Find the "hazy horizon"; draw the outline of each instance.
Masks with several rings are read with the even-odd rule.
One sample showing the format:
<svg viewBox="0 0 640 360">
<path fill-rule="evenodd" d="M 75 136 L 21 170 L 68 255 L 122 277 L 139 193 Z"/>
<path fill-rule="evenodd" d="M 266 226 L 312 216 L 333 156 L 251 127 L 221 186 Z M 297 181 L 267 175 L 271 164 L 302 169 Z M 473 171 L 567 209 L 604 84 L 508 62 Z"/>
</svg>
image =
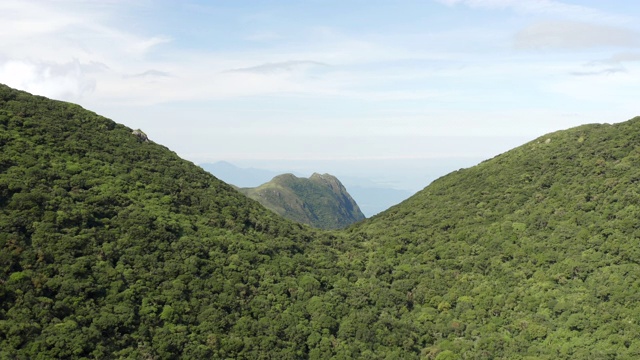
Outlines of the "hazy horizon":
<svg viewBox="0 0 640 360">
<path fill-rule="evenodd" d="M 0 31 L 0 82 L 35 94 L 76 103 L 127 126 L 145 131 L 150 138 L 195 163 L 223 160 L 257 166 L 262 163 L 305 160 L 318 166 L 306 171 L 329 172 L 338 167 L 380 181 L 415 190 L 434 175 L 411 169 L 424 167 L 422 159 L 487 159 L 546 133 L 587 123 L 620 122 L 638 115 L 636 94 L 640 88 L 640 5 L 628 2 L 529 0 L 334 1 L 230 2 L 206 1 L 84 2 L 61 0 L 57 2 L 0 0 L 0 18 L 6 31 Z M 374 171 L 382 165 L 389 167 L 384 177 Z M 419 177 L 420 185 L 405 180 L 413 176 Z"/>
<path fill-rule="evenodd" d="M 260 159 L 246 159 L 233 161 L 219 160 L 243 169 L 254 169 L 271 171 L 278 174 L 291 173 L 300 177 L 308 177 L 315 173 L 327 173 L 338 177 L 344 184 L 352 185 L 385 188 L 408 191 L 414 193 L 420 190 L 436 179 L 458 169 L 473 166 L 484 160 L 480 158 L 445 158 L 435 159 L 409 159 L 399 160 L 395 159 L 379 160 L 299 160 L 277 159 L 266 160 Z M 198 165 L 213 164 L 220 161 L 197 162 Z"/>
</svg>

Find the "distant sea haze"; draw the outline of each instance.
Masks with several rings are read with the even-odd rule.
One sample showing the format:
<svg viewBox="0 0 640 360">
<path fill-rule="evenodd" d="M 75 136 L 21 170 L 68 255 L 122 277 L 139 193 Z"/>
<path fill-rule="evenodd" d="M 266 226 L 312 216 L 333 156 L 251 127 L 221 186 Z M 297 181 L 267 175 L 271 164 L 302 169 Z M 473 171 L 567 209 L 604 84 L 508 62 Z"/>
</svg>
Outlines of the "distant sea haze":
<svg viewBox="0 0 640 360">
<path fill-rule="evenodd" d="M 426 186 L 432 181 L 450 172 L 475 165 L 483 159 L 477 158 L 436 158 L 432 159 L 368 160 L 249 160 L 220 161 L 200 164 L 201 167 L 227 183 L 240 187 L 256 187 L 269 181 L 279 174 L 290 173 L 300 177 L 309 177 L 313 172 L 328 173 L 337 177 L 347 189 L 349 193 L 358 204 L 365 216 L 370 217 L 401 202 Z"/>
<path fill-rule="evenodd" d="M 381 212 L 411 196 L 414 192 L 406 190 L 392 188 L 384 184 L 377 184 L 367 179 L 350 177 L 347 176 L 343 178 L 338 177 L 339 181 L 344 185 L 347 191 L 356 202 L 362 212 L 367 218 Z M 242 168 L 225 161 L 219 161 L 221 162 L 200 164 L 201 167 L 220 179 L 232 185 L 242 188 L 253 188 L 268 182 L 277 176 L 283 174 L 276 171 L 263 169 L 251 168 Z M 296 171 L 295 175 L 301 177 L 306 176 Z M 294 173 L 285 171 L 284 173 Z"/>
</svg>

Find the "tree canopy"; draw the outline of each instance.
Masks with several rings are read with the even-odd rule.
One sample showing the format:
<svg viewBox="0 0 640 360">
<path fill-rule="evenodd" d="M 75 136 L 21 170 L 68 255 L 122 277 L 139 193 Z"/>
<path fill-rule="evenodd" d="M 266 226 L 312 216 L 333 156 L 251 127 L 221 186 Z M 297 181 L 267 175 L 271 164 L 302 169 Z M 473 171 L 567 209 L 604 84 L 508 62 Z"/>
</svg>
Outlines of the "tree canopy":
<svg viewBox="0 0 640 360">
<path fill-rule="evenodd" d="M 0 85 L 0 358 L 36 359 L 57 358 L 95 359 L 124 358 L 175 359 L 183 358 L 252 359 L 634 359 L 639 357 L 640 281 L 640 191 L 640 117 L 615 125 L 587 125 L 546 135 L 476 166 L 446 175 L 403 203 L 345 230 L 322 232 L 281 218 L 166 148 L 133 134 L 133 130 L 74 105 L 31 95 Z"/>
</svg>

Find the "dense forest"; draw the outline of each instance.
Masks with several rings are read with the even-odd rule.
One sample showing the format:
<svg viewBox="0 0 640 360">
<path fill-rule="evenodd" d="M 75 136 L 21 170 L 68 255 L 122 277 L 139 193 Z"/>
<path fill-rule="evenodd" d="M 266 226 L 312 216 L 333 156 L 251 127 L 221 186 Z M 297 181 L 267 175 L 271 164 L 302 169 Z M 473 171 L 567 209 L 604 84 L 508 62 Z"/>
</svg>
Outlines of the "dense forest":
<svg viewBox="0 0 640 360">
<path fill-rule="evenodd" d="M 634 359 L 640 357 L 640 224 L 640 117 L 617 125 L 587 125 L 546 135 L 476 166 L 446 175 L 403 203 L 343 231 L 321 231 L 285 220 L 171 151 L 110 120 L 72 104 L 35 96 L 0 85 L 0 358 L 17 359 L 75 358 L 80 359 L 140 358 L 153 359 L 203 358 L 226 359 Z"/>
<path fill-rule="evenodd" d="M 288 219 L 318 228 L 327 230 L 344 228 L 365 218 L 358 205 L 353 199 L 342 184 L 336 177 L 329 174 L 322 174 L 314 173 L 308 178 L 301 178 L 291 174 L 284 174 L 276 176 L 270 181 L 255 188 L 239 188 L 240 192 L 257 201 L 267 208 Z"/>
</svg>

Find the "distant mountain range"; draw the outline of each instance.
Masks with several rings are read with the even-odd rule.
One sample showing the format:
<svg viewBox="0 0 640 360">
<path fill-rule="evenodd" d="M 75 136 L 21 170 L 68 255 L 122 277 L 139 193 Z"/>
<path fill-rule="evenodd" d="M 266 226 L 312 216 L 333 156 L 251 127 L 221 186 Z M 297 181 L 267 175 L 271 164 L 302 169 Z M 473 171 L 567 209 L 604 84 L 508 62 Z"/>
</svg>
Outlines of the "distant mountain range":
<svg viewBox="0 0 640 360">
<path fill-rule="evenodd" d="M 375 215 L 401 202 L 411 196 L 413 192 L 406 190 L 402 190 L 375 184 L 370 181 L 348 177 L 344 177 L 338 176 L 350 195 L 355 200 L 363 214 L 368 217 Z M 201 167 L 223 181 L 241 188 L 250 187 L 257 187 L 268 182 L 275 177 L 283 173 L 278 171 L 255 168 L 243 168 L 225 161 L 220 161 L 213 163 L 206 163 L 200 164 Z M 288 172 L 300 177 L 304 175 L 289 170 Z"/>
<path fill-rule="evenodd" d="M 359 207 L 338 179 L 331 175 L 314 173 L 310 178 L 299 178 L 292 174 L 285 174 L 274 177 L 271 181 L 254 188 L 239 188 L 240 192 L 257 201 L 267 208 L 288 219 L 323 229 L 336 229 L 343 228 L 365 218 Z"/>
<path fill-rule="evenodd" d="M 204 163 L 200 165 L 203 169 L 211 173 L 218 178 L 223 181 L 241 188 L 251 187 L 255 187 L 268 182 L 276 176 L 283 173 L 280 172 L 262 169 L 250 168 L 242 168 L 225 161 L 220 161 L 213 163 Z"/>
</svg>

